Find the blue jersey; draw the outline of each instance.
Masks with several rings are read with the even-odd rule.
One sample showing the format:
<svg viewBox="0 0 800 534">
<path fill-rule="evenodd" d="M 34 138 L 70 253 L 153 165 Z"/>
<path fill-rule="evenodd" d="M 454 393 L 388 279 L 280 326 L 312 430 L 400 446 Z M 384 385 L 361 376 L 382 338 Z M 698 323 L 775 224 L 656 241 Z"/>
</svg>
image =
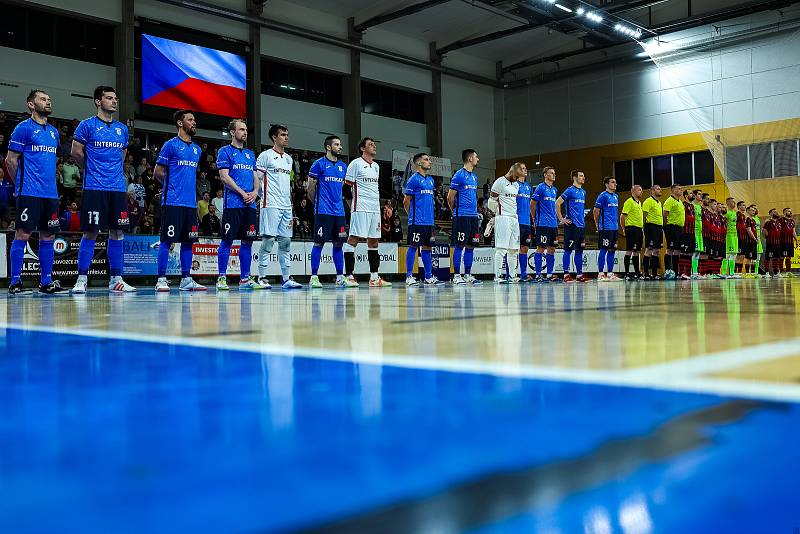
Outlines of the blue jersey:
<svg viewBox="0 0 800 534">
<path fill-rule="evenodd" d="M 526 182 L 518 181 L 519 187 L 516 200 L 517 204 L 517 214 L 520 226 L 521 225 L 531 226 L 531 219 L 530 210 L 532 187 Z"/>
<path fill-rule="evenodd" d="M 420 175 L 419 173 L 415 173 L 408 181 L 406 187 L 405 194 L 411 196 L 408 223 L 410 225 L 426 225 L 430 226 L 434 224 L 434 189 L 435 185 L 433 177 Z"/>
<path fill-rule="evenodd" d="M 254 153 L 250 150 L 246 148 L 239 149 L 229 144 L 219 150 L 216 164 L 218 169 L 228 169 L 229 175 L 237 185 L 245 192 L 253 192 L 255 189 L 254 176 L 256 159 Z M 224 191 L 224 208 L 243 208 L 248 206 L 240 195 L 226 185 Z M 256 201 L 249 205 L 252 209 L 256 209 Z"/>
<path fill-rule="evenodd" d="M 585 226 L 584 214 L 586 193 L 585 189 L 577 187 L 573 185 L 568 188 L 562 193 L 561 197 L 564 201 L 566 213 L 566 217 L 570 219 L 575 227 L 582 228 Z"/>
<path fill-rule="evenodd" d="M 17 125 L 13 131 L 7 149 L 21 154 L 16 177 L 16 187 L 17 195 L 31 196 L 42 198 L 58 198 L 56 179 L 57 149 L 60 139 L 58 131 L 54 126 L 48 124 L 42 125 L 30 118 Z"/>
<path fill-rule="evenodd" d="M 555 186 L 549 186 L 543 182 L 538 185 L 535 190 L 532 199 L 537 201 L 534 225 L 537 227 L 550 227 L 557 228 L 558 222 L 555 211 L 556 207 L 557 190 Z"/>
<path fill-rule="evenodd" d="M 618 195 L 604 190 L 598 197 L 594 207 L 600 210 L 598 221 L 599 226 L 598 230 L 618 230 Z"/>
<path fill-rule="evenodd" d="M 119 121 L 106 122 L 95 116 L 81 122 L 74 133 L 74 140 L 84 145 L 85 158 L 84 163 L 84 189 L 89 190 L 125 192 L 126 186 L 123 174 L 123 154 L 128 145 L 128 128 Z"/>
<path fill-rule="evenodd" d="M 332 161 L 325 156 L 313 162 L 308 175 L 317 181 L 316 194 L 314 201 L 315 213 L 336 216 L 345 216 L 342 193 L 342 189 L 347 170 L 347 165 L 340 161 Z"/>
<path fill-rule="evenodd" d="M 192 142 L 186 142 L 176 136 L 165 143 L 162 147 L 156 163 L 165 167 L 163 205 L 170 206 L 197 207 L 196 192 L 197 168 L 201 153 L 200 147 Z"/>
<path fill-rule="evenodd" d="M 477 217 L 477 195 L 478 179 L 477 175 L 462 168 L 455 173 L 450 184 L 450 189 L 454 190 L 457 192 L 454 204 L 453 216 L 466 216 Z"/>
</svg>

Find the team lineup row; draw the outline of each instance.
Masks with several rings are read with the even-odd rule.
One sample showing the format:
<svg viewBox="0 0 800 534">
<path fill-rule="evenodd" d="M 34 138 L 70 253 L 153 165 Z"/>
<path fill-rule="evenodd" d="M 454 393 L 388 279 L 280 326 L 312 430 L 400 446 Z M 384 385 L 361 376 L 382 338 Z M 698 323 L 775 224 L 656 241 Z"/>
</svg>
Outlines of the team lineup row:
<svg viewBox="0 0 800 534">
<path fill-rule="evenodd" d="M 293 161 L 286 152 L 290 134 L 287 127 L 273 124 L 268 133 L 274 146 L 257 156 L 247 147 L 247 124 L 239 118 L 230 120 L 231 143 L 218 152 L 217 166 L 225 188 L 217 290 L 229 290 L 226 274 L 232 242 L 240 239 L 240 290 L 270 289 L 266 274 L 271 253 L 277 243 L 283 289 L 302 287 L 289 276 L 292 227 L 291 176 Z M 544 181 L 531 191 L 524 164 L 518 163 L 493 183 L 489 205 L 496 214 L 492 226 L 495 233 L 495 271 L 497 283 L 556 280 L 553 271 L 559 224 L 565 227 L 564 281 L 588 281 L 582 270 L 582 251 L 585 244 L 584 209 L 586 197 L 584 172 L 572 171 L 573 184 L 559 196 L 554 184 L 556 173 L 552 167 L 545 168 Z M 356 245 L 366 241 L 371 287 L 391 286 L 379 276 L 380 205 L 377 143 L 365 136 L 358 145 L 361 155 L 346 165 L 340 160 L 342 141 L 333 134 L 324 139 L 326 155 L 315 162 L 309 172 L 309 198 L 313 199 L 315 216 L 311 287 L 323 287 L 317 275 L 324 243 L 332 242 L 337 287 L 358 287 L 354 272 Z M 718 256 L 715 205 L 700 206 L 699 192 L 685 194 L 686 202 L 680 200 L 680 186 L 674 186 L 662 209 L 659 186 L 652 187 L 651 197 L 641 203 L 641 187 L 636 187 L 619 216 L 615 179 L 609 177 L 592 211 L 600 235 L 599 280 L 619 280 L 613 272 L 618 228 L 624 228 L 627 241 L 626 273 L 631 262 L 639 277 L 638 253 L 645 241 L 644 276 L 657 277 L 664 227 L 667 236 L 666 277 L 675 277 L 681 252 L 693 255 L 692 274 L 699 276 L 698 263 L 708 272 L 710 261 Z M 101 85 L 93 91 L 97 114 L 81 122 L 75 132 L 71 154 L 84 171 L 84 192 L 80 218 L 83 235 L 78 252 L 78 280 L 70 292 L 85 293 L 97 234 L 108 229 L 109 290 L 117 293 L 137 291 L 122 279 L 122 240 L 129 225 L 122 167 L 128 147 L 128 127 L 113 118 L 119 104 L 114 88 Z M 20 281 L 24 252 L 32 231 L 39 230 L 40 293 L 55 294 L 68 292 L 52 276 L 54 233 L 58 227 L 58 195 L 56 185 L 56 152 L 60 133 L 46 120 L 53 110 L 50 95 L 39 89 L 30 91 L 26 103 L 32 117 L 19 123 L 11 135 L 7 165 L 17 192 L 16 233 L 10 249 L 11 282 L 8 293 L 18 296 L 32 292 Z M 195 195 L 200 149 L 193 141 L 198 126 L 193 112 L 180 109 L 173 114 L 177 135 L 162 146 L 153 175 L 164 187 L 155 291 L 168 292 L 167 267 L 171 246 L 180 242 L 181 291 L 207 291 L 190 276 L 193 242 L 199 237 Z M 409 219 L 406 285 L 418 285 L 412 273 L 418 251 L 424 267 L 423 285 L 442 284 L 432 273 L 431 247 L 434 233 L 434 185 L 430 156 L 421 152 L 413 157 L 414 174 L 407 178 L 404 200 Z M 455 285 L 480 283 L 471 273 L 473 250 L 479 241 L 476 167 L 480 159 L 474 149 L 462 151 L 463 167 L 452 178 L 447 199 L 453 213 Z M 737 256 L 752 256 L 746 245 L 755 234 L 745 222 L 757 216 L 755 205 L 753 215 L 743 218 L 743 249 L 736 242 L 737 214 L 723 210 L 727 225 L 724 269 L 732 277 Z M 790 210 L 784 219 L 774 221 L 781 236 L 795 233 Z M 352 188 L 350 231 L 345 220 L 343 185 Z M 258 276 L 250 276 L 253 241 L 260 237 Z M 535 276 L 527 274 L 527 252 L 535 240 Z M 769 237 L 773 227 L 766 224 L 769 258 L 779 257 Z M 781 237 L 780 257 L 792 254 L 785 238 Z M 576 276 L 569 275 L 574 250 Z"/>
</svg>

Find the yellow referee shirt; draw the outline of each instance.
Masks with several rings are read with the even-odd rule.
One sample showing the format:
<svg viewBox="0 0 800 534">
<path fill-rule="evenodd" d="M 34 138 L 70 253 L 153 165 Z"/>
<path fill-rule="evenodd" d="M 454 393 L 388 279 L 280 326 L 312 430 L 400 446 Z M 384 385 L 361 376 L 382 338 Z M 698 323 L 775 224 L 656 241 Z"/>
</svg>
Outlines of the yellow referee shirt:
<svg viewBox="0 0 800 534">
<path fill-rule="evenodd" d="M 626 200 L 623 206 L 622 213 L 626 216 L 625 221 L 625 226 L 629 226 L 643 228 L 643 211 L 641 202 L 638 201 L 631 197 Z"/>
<path fill-rule="evenodd" d="M 685 221 L 685 210 L 682 201 L 677 199 L 670 195 L 663 205 L 663 211 L 668 212 L 667 219 L 667 224 L 672 225 L 677 225 L 683 228 Z"/>
<path fill-rule="evenodd" d="M 645 215 L 645 220 L 647 223 L 656 224 L 663 227 L 663 212 L 662 205 L 658 200 L 651 196 L 644 201 L 642 205 L 642 209 Z"/>
</svg>

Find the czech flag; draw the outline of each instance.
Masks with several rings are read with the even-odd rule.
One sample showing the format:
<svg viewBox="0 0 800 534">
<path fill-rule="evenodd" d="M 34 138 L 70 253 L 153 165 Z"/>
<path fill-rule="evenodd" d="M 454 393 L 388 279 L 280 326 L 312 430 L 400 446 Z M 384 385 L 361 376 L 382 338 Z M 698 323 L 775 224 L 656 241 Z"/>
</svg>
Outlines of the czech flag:
<svg viewBox="0 0 800 534">
<path fill-rule="evenodd" d="M 142 34 L 142 103 L 157 106 L 190 110 L 229 117 L 246 117 L 246 64 L 243 56 L 154 36 Z"/>
</svg>

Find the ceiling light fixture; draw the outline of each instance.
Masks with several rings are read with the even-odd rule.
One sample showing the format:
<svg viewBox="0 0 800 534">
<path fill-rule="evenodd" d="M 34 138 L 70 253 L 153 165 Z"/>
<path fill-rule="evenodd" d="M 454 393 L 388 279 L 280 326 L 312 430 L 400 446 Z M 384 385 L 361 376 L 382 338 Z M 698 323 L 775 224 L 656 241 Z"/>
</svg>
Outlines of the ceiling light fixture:
<svg viewBox="0 0 800 534">
<path fill-rule="evenodd" d="M 557 3 L 553 4 L 558 8 L 566 12 L 571 13 L 573 12 L 572 9 Z"/>
</svg>

